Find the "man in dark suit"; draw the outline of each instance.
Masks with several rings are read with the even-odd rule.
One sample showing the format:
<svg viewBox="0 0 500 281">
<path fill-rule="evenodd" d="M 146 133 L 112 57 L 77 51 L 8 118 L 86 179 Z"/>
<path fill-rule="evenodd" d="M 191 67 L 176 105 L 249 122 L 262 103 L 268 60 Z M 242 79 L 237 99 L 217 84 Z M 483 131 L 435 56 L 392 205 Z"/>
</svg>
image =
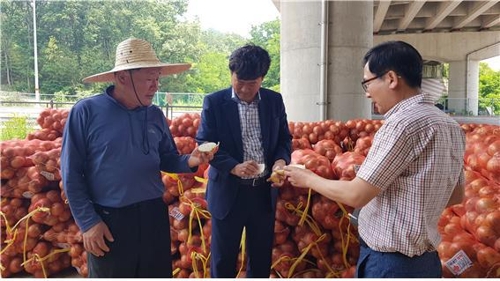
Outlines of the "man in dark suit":
<svg viewBox="0 0 500 281">
<path fill-rule="evenodd" d="M 231 72 L 231 87 L 208 95 L 204 99 L 200 125 L 196 138 L 198 143 L 209 142 L 221 143 L 209 169 L 207 193 L 208 208 L 212 215 L 211 258 L 210 275 L 214 278 L 235 277 L 237 273 L 237 262 L 243 228 L 246 232 L 246 278 L 268 278 L 270 274 L 271 260 L 274 235 L 275 211 L 279 183 L 271 185 L 267 180 L 272 171 L 281 169 L 290 162 L 291 150 L 291 137 L 282 96 L 278 93 L 261 87 L 262 82 L 270 67 L 270 58 L 268 52 L 260 47 L 250 44 L 233 51 L 229 59 L 229 68 Z"/>
</svg>

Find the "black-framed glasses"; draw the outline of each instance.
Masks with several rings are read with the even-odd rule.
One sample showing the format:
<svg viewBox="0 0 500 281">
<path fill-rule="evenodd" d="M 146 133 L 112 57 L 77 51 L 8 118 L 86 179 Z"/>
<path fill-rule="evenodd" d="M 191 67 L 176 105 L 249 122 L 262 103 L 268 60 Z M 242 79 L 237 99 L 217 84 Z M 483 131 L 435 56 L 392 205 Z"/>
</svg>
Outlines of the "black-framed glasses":
<svg viewBox="0 0 500 281">
<path fill-rule="evenodd" d="M 365 84 L 376 79 L 383 77 L 388 71 L 385 72 L 380 75 L 378 75 L 374 77 L 364 80 L 361 83 L 361 87 L 363 88 L 364 92 L 367 92 L 368 86 L 369 85 Z"/>
</svg>

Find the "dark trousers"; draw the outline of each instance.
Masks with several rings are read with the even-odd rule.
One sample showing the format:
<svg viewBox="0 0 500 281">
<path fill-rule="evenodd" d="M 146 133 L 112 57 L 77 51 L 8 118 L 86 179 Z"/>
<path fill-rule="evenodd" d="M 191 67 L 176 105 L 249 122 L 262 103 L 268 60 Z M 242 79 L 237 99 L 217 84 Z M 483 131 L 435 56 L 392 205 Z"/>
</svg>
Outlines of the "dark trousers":
<svg viewBox="0 0 500 281">
<path fill-rule="evenodd" d="M 437 251 L 427 252 L 419 256 L 409 257 L 398 252 L 380 252 L 370 249 L 360 237 L 360 255 L 357 266 L 356 273 L 357 278 L 442 278 L 442 269 L 440 260 Z"/>
<path fill-rule="evenodd" d="M 90 278 L 102 277 L 107 278 L 129 278 L 133 277 L 146 278 L 150 277 L 159 278 L 165 278 L 172 277 L 172 266 L 170 229 L 167 204 L 161 198 L 145 201 L 121 208 L 112 208 L 100 206 L 95 206 L 96 211 L 107 225 L 114 238 L 114 242 L 107 241 L 110 251 L 100 258 L 88 253 L 88 269 Z"/>
<path fill-rule="evenodd" d="M 246 230 L 246 278 L 269 278 L 270 272 L 273 240 L 274 238 L 274 226 L 275 214 L 271 205 L 271 198 L 269 188 L 265 186 L 261 187 L 241 186 L 240 191 L 234 206 L 228 216 L 221 220 L 212 217 L 211 258 L 210 274 L 212 278 L 235 278 L 238 270 L 237 265 L 237 258 L 240 251 L 240 244 L 244 226 Z"/>
</svg>

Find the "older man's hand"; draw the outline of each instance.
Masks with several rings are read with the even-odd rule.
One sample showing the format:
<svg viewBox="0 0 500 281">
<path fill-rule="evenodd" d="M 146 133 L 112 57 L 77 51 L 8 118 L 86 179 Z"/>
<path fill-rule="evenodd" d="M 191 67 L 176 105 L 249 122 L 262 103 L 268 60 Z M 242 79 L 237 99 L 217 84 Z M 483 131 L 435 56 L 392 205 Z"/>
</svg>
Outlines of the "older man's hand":
<svg viewBox="0 0 500 281">
<path fill-rule="evenodd" d="M 109 229 L 105 223 L 102 221 L 95 225 L 85 232 L 83 234 L 83 242 L 85 250 L 91 254 L 98 256 L 104 256 L 104 254 L 110 250 L 106 243 L 105 239 L 113 243 L 114 239 Z"/>
</svg>

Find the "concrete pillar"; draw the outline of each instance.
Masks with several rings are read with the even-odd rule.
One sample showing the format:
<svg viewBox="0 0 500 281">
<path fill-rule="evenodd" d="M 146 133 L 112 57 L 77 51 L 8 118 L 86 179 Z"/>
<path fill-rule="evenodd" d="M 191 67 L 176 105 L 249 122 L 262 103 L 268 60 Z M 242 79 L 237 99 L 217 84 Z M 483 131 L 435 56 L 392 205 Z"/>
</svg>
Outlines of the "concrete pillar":
<svg viewBox="0 0 500 281">
<path fill-rule="evenodd" d="M 328 96 L 328 102 L 327 119 L 341 120 L 344 121 L 359 118 L 364 118 L 371 119 L 371 100 L 366 98 L 365 94 L 360 84 L 363 78 L 363 69 L 362 58 L 373 45 L 373 1 L 330 1 L 329 6 L 330 16 L 329 41 Z"/>
<path fill-rule="evenodd" d="M 479 61 L 473 60 L 469 60 L 468 65 L 466 85 L 467 111 L 469 115 L 478 116 L 479 96 Z"/>
<path fill-rule="evenodd" d="M 464 112 L 466 108 L 466 89 L 466 66 L 465 61 L 449 61 L 449 72 L 448 95 L 448 110 L 453 114 L 458 114 Z"/>
<path fill-rule="evenodd" d="M 319 98 L 320 41 L 321 30 L 320 28 L 321 2 L 317 1 L 307 2 L 282 1 L 280 6 L 281 16 L 281 81 L 280 85 L 287 111 L 289 121 L 297 122 L 302 121 L 317 121 L 319 117 Z"/>
<path fill-rule="evenodd" d="M 370 100 L 366 98 L 360 86 L 363 74 L 362 57 L 372 45 L 373 15 L 373 1 L 328 1 L 328 12 L 329 16 L 327 48 L 328 57 L 326 62 L 321 61 L 322 50 L 321 46 L 322 26 L 322 1 L 282 1 L 280 6 L 281 16 L 281 88 L 288 114 L 288 120 L 296 122 L 301 121 L 307 122 L 323 120 L 321 105 L 326 112 L 326 119 L 332 119 L 344 121 L 357 118 L 371 118 L 371 105 Z M 322 98 L 320 77 L 322 68 L 327 63 L 327 85 L 325 94 L 327 104 L 321 104 Z"/>
<path fill-rule="evenodd" d="M 463 115 L 478 115 L 479 80 L 479 61 L 471 60 L 467 61 L 463 60 L 464 61 L 453 61 L 449 62 L 449 72 L 448 95 L 448 109 L 453 113 Z"/>
</svg>

